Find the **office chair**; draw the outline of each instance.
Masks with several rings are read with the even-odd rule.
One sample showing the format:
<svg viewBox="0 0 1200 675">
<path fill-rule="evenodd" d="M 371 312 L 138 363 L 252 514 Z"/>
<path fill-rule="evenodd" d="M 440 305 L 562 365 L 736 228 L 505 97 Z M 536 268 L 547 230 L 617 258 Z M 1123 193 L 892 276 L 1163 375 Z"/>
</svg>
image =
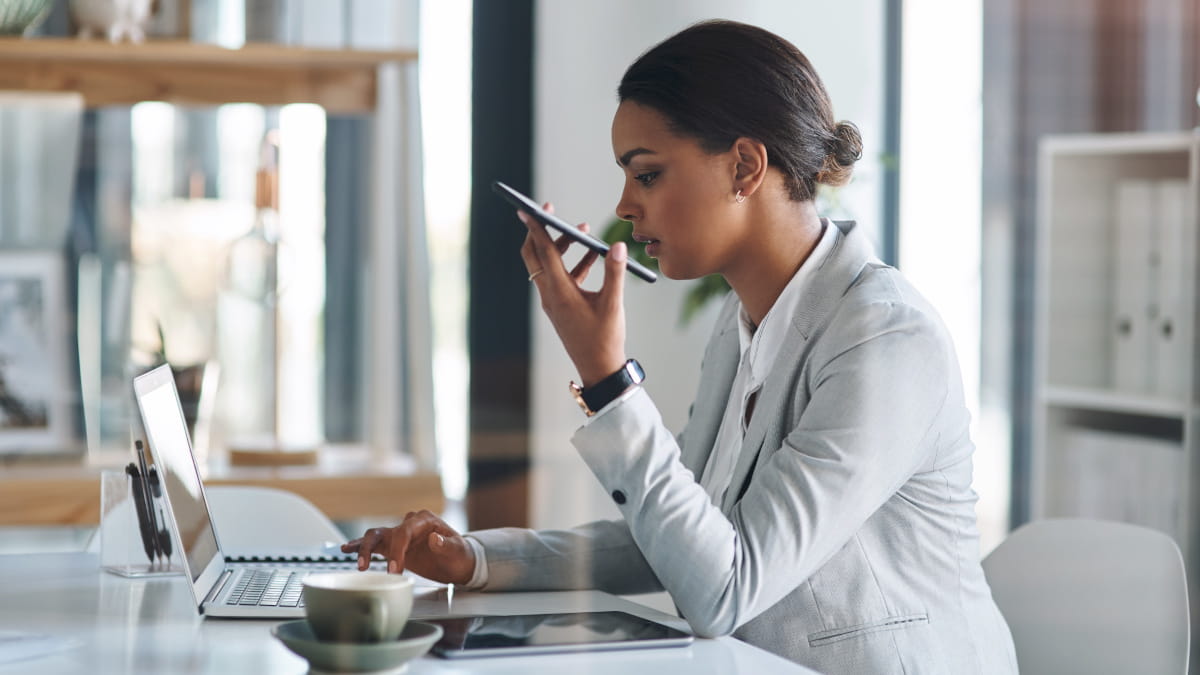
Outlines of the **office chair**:
<svg viewBox="0 0 1200 675">
<path fill-rule="evenodd" d="M 275 551 L 318 551 L 327 543 L 343 543 L 347 538 L 329 518 L 308 500 L 289 491 L 273 488 L 231 485 L 215 485 L 204 488 L 220 543 L 227 554 L 234 555 Z"/>
<path fill-rule="evenodd" d="M 1012 532 L 982 563 L 994 597 L 1013 634 L 1019 668 L 1023 675 L 1086 673 L 1093 675 L 1139 673 L 1187 673 L 1190 643 L 1189 609 L 1184 565 L 1180 550 L 1171 538 L 1156 530 L 1123 523 L 1078 519 L 1046 519 L 1025 525 Z"/>
<path fill-rule="evenodd" d="M 347 538 L 329 518 L 306 499 L 291 492 L 275 488 L 229 485 L 213 485 L 204 489 L 220 543 L 227 555 L 259 555 L 271 553 L 311 554 L 321 551 L 328 544 L 342 544 Z M 86 552 L 100 553 L 101 539 L 98 527 L 85 545 Z M 117 507 L 128 512 L 122 517 L 133 520 L 132 501 L 127 500 Z"/>
</svg>

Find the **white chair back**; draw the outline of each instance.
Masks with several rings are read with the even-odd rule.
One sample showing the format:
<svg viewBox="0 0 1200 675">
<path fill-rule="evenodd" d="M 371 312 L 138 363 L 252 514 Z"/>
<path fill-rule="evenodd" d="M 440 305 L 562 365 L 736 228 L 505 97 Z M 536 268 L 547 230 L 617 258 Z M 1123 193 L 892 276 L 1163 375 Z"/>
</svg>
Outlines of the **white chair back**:
<svg viewBox="0 0 1200 675">
<path fill-rule="evenodd" d="M 346 538 L 333 522 L 307 499 L 288 491 L 272 488 L 249 486 L 214 485 L 204 488 L 221 546 L 228 555 L 304 550 L 319 551 L 324 544 L 345 542 Z"/>
<path fill-rule="evenodd" d="M 1183 558 L 1174 540 L 1162 533 L 1148 528 L 1121 523 L 1078 519 L 1047 519 L 1020 526 L 982 562 L 995 599 L 1013 634 L 1019 668 L 1023 675 L 1086 673 L 1090 675 L 1140 673 L 1187 674 L 1190 643 L 1189 607 Z"/>
</svg>

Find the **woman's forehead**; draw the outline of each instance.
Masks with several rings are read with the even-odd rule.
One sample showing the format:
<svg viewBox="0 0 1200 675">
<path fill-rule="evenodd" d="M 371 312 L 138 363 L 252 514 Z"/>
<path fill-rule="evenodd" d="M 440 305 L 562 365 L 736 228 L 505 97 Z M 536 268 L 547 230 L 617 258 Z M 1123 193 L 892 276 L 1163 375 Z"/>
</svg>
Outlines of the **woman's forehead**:
<svg viewBox="0 0 1200 675">
<path fill-rule="evenodd" d="M 618 159 L 630 151 L 640 148 L 656 151 L 663 146 L 679 142 L 681 140 L 673 133 L 667 120 L 661 113 L 654 109 L 631 101 L 623 101 L 614 115 L 612 126 L 612 140 L 614 153 Z"/>
</svg>

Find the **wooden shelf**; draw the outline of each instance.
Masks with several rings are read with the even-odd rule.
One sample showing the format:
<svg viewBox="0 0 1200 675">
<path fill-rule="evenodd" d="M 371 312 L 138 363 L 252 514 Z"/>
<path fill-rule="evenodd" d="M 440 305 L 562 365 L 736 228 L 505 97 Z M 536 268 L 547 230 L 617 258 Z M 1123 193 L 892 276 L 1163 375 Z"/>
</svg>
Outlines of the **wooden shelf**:
<svg viewBox="0 0 1200 675">
<path fill-rule="evenodd" d="M 399 521 L 408 511 L 426 509 L 441 513 L 445 504 L 440 478 L 436 473 L 416 471 L 409 458 L 400 456 L 386 463 L 373 462 L 366 448 L 338 448 L 322 452 L 320 462 L 314 466 L 275 468 L 215 467 L 204 479 L 205 485 L 249 485 L 285 489 L 307 498 L 334 521 L 376 517 Z M 6 463 L 0 474 L 0 526 L 44 526 L 48 525 L 93 526 L 99 523 L 101 469 L 119 467 L 86 466 L 81 463 L 32 462 Z"/>
<path fill-rule="evenodd" d="M 151 41 L 140 45 L 107 43 L 102 41 L 54 38 L 34 39 L 0 38 L 0 89 L 49 92 L 66 91 L 82 93 L 87 106 L 128 105 L 143 101 L 162 101 L 181 104 L 208 105 L 237 102 L 277 105 L 302 102 L 317 103 L 333 114 L 371 113 L 375 111 L 377 71 L 382 64 L 416 61 L 416 51 L 321 50 L 265 44 L 248 44 L 238 49 L 180 41 Z"/>
</svg>

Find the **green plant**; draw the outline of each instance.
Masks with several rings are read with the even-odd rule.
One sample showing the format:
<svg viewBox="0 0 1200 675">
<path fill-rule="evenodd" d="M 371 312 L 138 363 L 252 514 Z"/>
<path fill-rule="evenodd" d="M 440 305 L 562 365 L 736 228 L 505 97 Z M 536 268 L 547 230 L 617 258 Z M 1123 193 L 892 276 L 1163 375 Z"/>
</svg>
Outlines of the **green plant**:
<svg viewBox="0 0 1200 675">
<path fill-rule="evenodd" d="M 724 296 L 730 289 L 723 276 L 716 273 L 702 278 L 693 283 L 685 296 L 679 319 L 680 325 L 687 325 L 702 308 L 710 301 Z M 657 272 L 659 267 L 656 260 L 645 253 L 645 245 L 633 239 L 633 224 L 629 221 L 616 219 L 607 226 L 601 236 L 604 241 L 610 244 L 622 241 L 627 244 L 631 257 L 638 262 Z"/>
</svg>

